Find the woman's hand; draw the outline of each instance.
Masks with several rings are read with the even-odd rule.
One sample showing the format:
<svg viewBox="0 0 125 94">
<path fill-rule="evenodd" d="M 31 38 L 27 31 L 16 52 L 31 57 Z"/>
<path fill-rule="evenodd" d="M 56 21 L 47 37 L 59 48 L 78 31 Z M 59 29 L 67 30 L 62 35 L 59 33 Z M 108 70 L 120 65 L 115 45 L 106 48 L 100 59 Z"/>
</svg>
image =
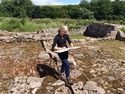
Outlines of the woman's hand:
<svg viewBox="0 0 125 94">
<path fill-rule="evenodd" d="M 73 47 L 73 43 L 71 43 L 70 46 Z"/>
</svg>

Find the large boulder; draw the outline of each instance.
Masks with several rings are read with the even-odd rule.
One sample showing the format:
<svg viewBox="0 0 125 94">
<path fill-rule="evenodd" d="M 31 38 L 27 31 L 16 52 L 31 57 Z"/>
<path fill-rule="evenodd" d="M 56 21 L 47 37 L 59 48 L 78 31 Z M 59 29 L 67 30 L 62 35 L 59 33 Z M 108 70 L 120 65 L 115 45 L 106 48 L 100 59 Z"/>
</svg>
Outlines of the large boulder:
<svg viewBox="0 0 125 94">
<path fill-rule="evenodd" d="M 117 33 L 116 29 L 115 31 L 115 26 L 107 24 L 101 23 L 94 23 L 89 25 L 88 25 L 84 33 L 85 36 L 99 38 L 107 37 L 111 36 L 115 38 L 115 37 Z"/>
<path fill-rule="evenodd" d="M 118 31 L 117 35 L 116 36 L 117 41 L 118 40 L 125 41 L 125 35 L 122 31 Z"/>
</svg>

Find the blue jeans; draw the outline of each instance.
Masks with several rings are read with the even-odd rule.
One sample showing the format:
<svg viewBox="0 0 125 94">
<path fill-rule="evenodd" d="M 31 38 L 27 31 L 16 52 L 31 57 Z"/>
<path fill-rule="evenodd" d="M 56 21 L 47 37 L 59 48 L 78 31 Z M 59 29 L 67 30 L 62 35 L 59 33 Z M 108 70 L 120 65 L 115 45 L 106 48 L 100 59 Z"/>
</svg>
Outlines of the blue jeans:
<svg viewBox="0 0 125 94">
<path fill-rule="evenodd" d="M 66 78 L 69 78 L 70 76 L 70 66 L 68 60 L 68 50 L 67 52 L 59 53 L 58 54 L 58 55 L 62 62 L 61 71 L 62 74 L 65 70 Z"/>
</svg>

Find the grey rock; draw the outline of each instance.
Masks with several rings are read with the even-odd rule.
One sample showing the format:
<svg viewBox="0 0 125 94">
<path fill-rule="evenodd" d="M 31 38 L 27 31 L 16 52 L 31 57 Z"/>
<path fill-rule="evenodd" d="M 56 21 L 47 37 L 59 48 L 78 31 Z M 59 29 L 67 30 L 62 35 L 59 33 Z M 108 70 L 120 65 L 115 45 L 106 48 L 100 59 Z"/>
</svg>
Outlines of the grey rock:
<svg viewBox="0 0 125 94">
<path fill-rule="evenodd" d="M 108 36 L 109 33 L 110 35 L 112 31 L 115 31 L 115 27 L 112 25 L 105 24 L 101 23 L 95 23 L 88 25 L 84 33 L 85 36 L 94 37 L 98 38 L 99 36 L 100 38 Z"/>
<path fill-rule="evenodd" d="M 36 91 L 40 88 L 35 88 L 32 90 L 32 94 L 36 94 Z"/>
<path fill-rule="evenodd" d="M 79 70 L 76 69 L 72 70 L 70 74 L 72 79 L 75 79 L 82 75 L 82 72 Z"/>
<path fill-rule="evenodd" d="M 78 54 L 74 54 L 74 58 L 81 59 L 85 57 L 83 54 L 84 53 L 76 53 Z"/>
<path fill-rule="evenodd" d="M 15 87 L 11 87 L 10 91 L 8 91 L 12 94 L 28 94 L 29 92 L 29 86 L 27 84 L 23 83 L 24 84 L 19 84 L 16 86 Z"/>
<path fill-rule="evenodd" d="M 125 41 L 125 35 L 122 31 L 118 31 L 117 35 L 116 36 L 117 41 L 118 40 Z"/>
<path fill-rule="evenodd" d="M 35 93 L 39 87 L 40 87 L 42 82 L 44 78 L 30 77 L 26 78 L 28 77 L 16 77 L 10 84 L 9 88 L 9 92 L 8 90 L 9 94 L 29 94 L 31 89 L 33 89 L 32 92 L 32 94 L 36 94 Z"/>
<path fill-rule="evenodd" d="M 123 90 L 121 94 L 125 94 L 125 90 Z"/>
<path fill-rule="evenodd" d="M 107 76 L 108 80 L 112 81 L 115 80 L 115 77 L 111 76 Z"/>
<path fill-rule="evenodd" d="M 50 86 L 47 86 L 46 89 L 49 90 L 53 90 L 54 88 Z"/>
<path fill-rule="evenodd" d="M 56 86 L 63 85 L 66 83 L 61 80 L 57 80 L 56 82 L 52 84 L 52 86 Z"/>
<path fill-rule="evenodd" d="M 59 87 L 58 89 L 56 89 L 54 94 L 72 94 L 68 87 L 63 86 Z"/>
<path fill-rule="evenodd" d="M 48 53 L 44 51 L 41 51 L 38 57 L 39 58 L 43 60 L 48 60 L 50 57 Z"/>
<path fill-rule="evenodd" d="M 50 54 L 51 54 L 52 58 L 56 58 L 56 60 L 60 61 L 60 59 L 57 53 L 55 53 L 47 49 L 47 51 L 46 52 Z"/>
<path fill-rule="evenodd" d="M 68 59 L 69 63 L 74 65 L 75 66 L 76 66 L 76 62 L 73 56 L 69 55 Z"/>
<path fill-rule="evenodd" d="M 83 83 L 84 82 L 80 81 L 78 82 L 74 84 L 73 84 L 72 88 L 75 90 L 82 90 L 83 88 Z"/>
<path fill-rule="evenodd" d="M 40 87 L 42 82 L 43 82 L 44 78 L 31 77 L 28 77 L 27 82 L 28 83 L 30 88 L 39 88 Z"/>
<path fill-rule="evenodd" d="M 83 87 L 83 89 L 95 92 L 97 92 L 97 94 L 105 94 L 105 90 L 102 88 L 98 87 L 96 82 L 92 81 L 88 81 Z"/>
<path fill-rule="evenodd" d="M 91 72 L 89 73 L 95 73 L 97 72 L 93 69 L 89 71 Z"/>
</svg>

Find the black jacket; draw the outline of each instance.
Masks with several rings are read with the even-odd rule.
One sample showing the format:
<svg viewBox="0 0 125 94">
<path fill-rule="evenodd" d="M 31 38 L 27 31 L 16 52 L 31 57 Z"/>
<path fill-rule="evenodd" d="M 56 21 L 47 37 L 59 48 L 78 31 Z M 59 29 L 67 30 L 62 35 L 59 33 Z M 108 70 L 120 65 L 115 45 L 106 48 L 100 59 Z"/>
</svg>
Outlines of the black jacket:
<svg viewBox="0 0 125 94">
<path fill-rule="evenodd" d="M 62 36 L 61 38 L 60 34 L 57 34 L 54 39 L 52 46 L 52 49 L 50 50 L 54 50 L 54 48 L 56 45 L 57 43 L 57 47 L 67 47 L 66 42 L 67 44 L 67 40 L 70 45 L 71 43 L 71 41 L 68 34 L 64 34 L 63 38 Z"/>
</svg>

